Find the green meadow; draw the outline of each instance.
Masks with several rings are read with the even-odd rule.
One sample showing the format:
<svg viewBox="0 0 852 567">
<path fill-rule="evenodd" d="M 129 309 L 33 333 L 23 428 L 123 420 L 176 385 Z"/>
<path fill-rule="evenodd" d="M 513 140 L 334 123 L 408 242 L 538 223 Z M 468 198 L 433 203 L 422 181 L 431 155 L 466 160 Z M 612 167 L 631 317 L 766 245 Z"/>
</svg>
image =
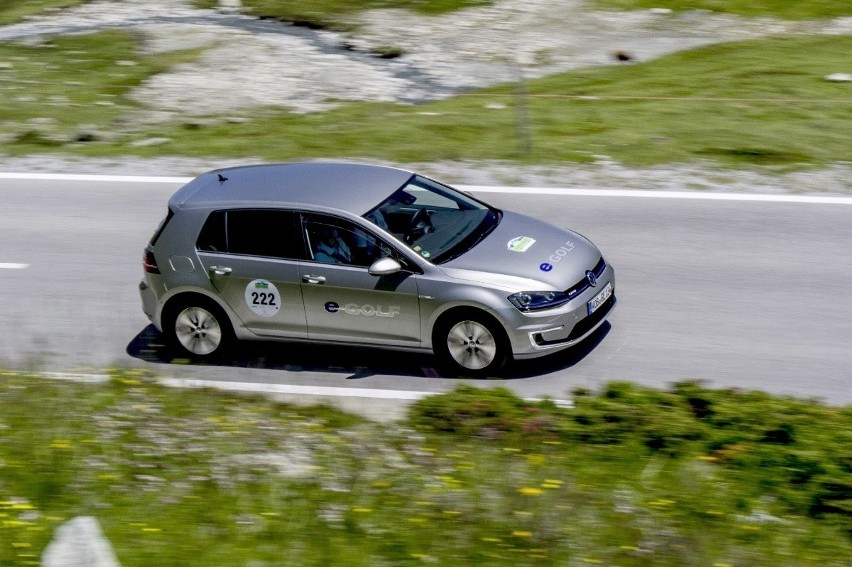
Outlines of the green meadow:
<svg viewBox="0 0 852 567">
<path fill-rule="evenodd" d="M 852 553 L 852 409 L 746 392 L 712 390 L 686 382 L 664 392 L 615 383 L 600 392 L 575 391 L 573 408 L 560 408 L 550 402 L 525 402 L 504 389 L 464 387 L 416 402 L 403 422 L 378 424 L 327 408 L 296 408 L 257 397 L 161 387 L 145 372 L 115 370 L 109 383 L 97 385 L 47 380 L 27 373 L 4 372 L 0 391 L 0 565 L 35 565 L 59 524 L 78 515 L 96 517 L 123 567 L 159 565 L 273 566 L 493 565 L 846 566 Z"/>
</svg>

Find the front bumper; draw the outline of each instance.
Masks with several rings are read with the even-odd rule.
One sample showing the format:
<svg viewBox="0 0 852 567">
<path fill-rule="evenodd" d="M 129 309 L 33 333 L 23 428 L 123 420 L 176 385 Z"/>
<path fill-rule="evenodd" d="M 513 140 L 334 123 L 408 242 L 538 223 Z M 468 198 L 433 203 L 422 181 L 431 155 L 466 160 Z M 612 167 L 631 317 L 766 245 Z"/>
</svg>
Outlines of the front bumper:
<svg viewBox="0 0 852 567">
<path fill-rule="evenodd" d="M 513 308 L 502 313 L 507 320 L 507 328 L 514 358 L 521 359 L 543 356 L 556 351 L 574 346 L 589 336 L 605 322 L 616 306 L 615 283 L 614 269 L 608 265 L 600 278 L 597 286 L 589 288 L 584 293 L 567 304 L 555 309 L 536 312 L 524 313 Z M 610 297 L 590 315 L 588 304 L 608 285 L 612 286 Z"/>
</svg>

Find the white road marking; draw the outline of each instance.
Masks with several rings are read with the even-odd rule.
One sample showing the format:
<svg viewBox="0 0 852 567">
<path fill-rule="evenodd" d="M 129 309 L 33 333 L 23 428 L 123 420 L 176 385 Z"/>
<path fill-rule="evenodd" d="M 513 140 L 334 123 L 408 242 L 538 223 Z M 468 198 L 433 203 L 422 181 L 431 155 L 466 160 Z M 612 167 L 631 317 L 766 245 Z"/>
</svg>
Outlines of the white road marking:
<svg viewBox="0 0 852 567">
<path fill-rule="evenodd" d="M 260 383 L 208 380 L 186 378 L 161 377 L 154 380 L 164 386 L 182 388 L 207 388 L 228 391 L 277 395 L 309 396 L 333 398 L 363 398 L 379 400 L 393 400 L 413 402 L 432 395 L 437 395 L 445 392 L 406 391 L 382 389 L 309 386 L 267 383 Z M 59 372 L 43 372 L 39 374 L 46 378 L 86 383 L 107 383 L 111 378 L 110 374 Z M 559 407 L 573 407 L 573 401 L 565 399 L 552 400 Z M 541 402 L 546 398 L 526 398 L 526 402 Z"/>
<path fill-rule="evenodd" d="M 169 177 L 121 175 L 101 175 L 79 174 L 64 174 L 0 172 L 0 179 L 40 180 L 55 181 L 81 181 L 104 182 L 123 182 L 146 183 L 162 183 L 167 184 L 171 183 L 182 184 L 186 183 L 192 179 L 187 177 Z"/>
<path fill-rule="evenodd" d="M 270 394 L 285 394 L 309 396 L 334 397 L 354 397 L 375 399 L 416 401 L 427 396 L 436 394 L 438 392 L 404 391 L 380 389 L 307 386 L 280 384 L 237 382 L 178 378 L 159 378 L 158 382 L 163 385 L 172 387 L 195 388 L 211 388 L 223 390 Z"/>
<path fill-rule="evenodd" d="M 765 202 L 827 204 L 852 205 L 852 197 L 776 194 L 719 193 L 696 191 L 691 192 L 634 190 L 619 190 L 583 188 L 535 187 L 459 185 L 458 189 L 476 193 L 503 193 L 537 195 L 553 195 L 587 197 L 611 197 L 675 199 Z M 0 179 L 44 180 L 53 181 L 121 182 L 143 183 L 185 184 L 193 178 L 187 177 L 170 177 L 118 175 L 61 174 L 0 172 Z"/>
<path fill-rule="evenodd" d="M 20 263 L 0 263 L 0 269 L 24 269 L 28 267 L 29 265 L 28 264 Z"/>
<path fill-rule="evenodd" d="M 460 189 L 471 192 L 482 193 L 501 193 L 603 197 L 621 197 L 700 200 L 743 201 L 830 204 L 841 204 L 852 205 L 852 197 L 773 194 L 750 194 L 736 193 L 688 192 L 636 190 L 622 190 L 566 188 L 520 187 L 479 186 L 456 186 Z"/>
</svg>

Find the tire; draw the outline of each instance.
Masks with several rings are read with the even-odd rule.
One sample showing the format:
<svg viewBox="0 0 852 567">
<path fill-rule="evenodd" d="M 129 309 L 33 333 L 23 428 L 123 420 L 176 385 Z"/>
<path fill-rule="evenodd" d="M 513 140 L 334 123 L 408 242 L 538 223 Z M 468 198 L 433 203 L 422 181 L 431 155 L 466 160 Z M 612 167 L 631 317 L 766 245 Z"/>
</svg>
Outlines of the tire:
<svg viewBox="0 0 852 567">
<path fill-rule="evenodd" d="M 448 371 L 455 375 L 475 377 L 492 376 L 503 367 L 509 356 L 508 341 L 500 325 L 491 317 L 483 313 L 474 311 L 467 311 L 445 319 L 437 326 L 433 339 L 433 346 L 436 354 Z"/>
<path fill-rule="evenodd" d="M 201 296 L 178 300 L 168 311 L 163 323 L 163 330 L 169 344 L 176 352 L 195 360 L 210 360 L 220 356 L 230 347 L 234 340 L 233 330 L 226 314 L 214 301 Z"/>
</svg>

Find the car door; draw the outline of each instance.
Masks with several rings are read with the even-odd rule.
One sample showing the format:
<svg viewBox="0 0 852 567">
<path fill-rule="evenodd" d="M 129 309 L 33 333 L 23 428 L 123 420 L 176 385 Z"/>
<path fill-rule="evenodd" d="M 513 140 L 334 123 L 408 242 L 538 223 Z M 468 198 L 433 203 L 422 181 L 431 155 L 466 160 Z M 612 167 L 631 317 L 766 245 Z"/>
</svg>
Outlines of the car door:
<svg viewBox="0 0 852 567">
<path fill-rule="evenodd" d="M 408 269 L 388 276 L 374 276 L 367 271 L 373 261 L 384 256 L 393 256 L 404 262 L 403 258 L 390 246 L 365 228 L 345 219 L 319 214 L 303 214 L 303 232 L 307 245 L 308 259 L 301 264 L 301 283 L 309 338 L 389 345 L 418 345 L 420 341 L 420 316 L 417 281 L 417 275 Z"/>
<path fill-rule="evenodd" d="M 300 261 L 305 255 L 295 211 L 264 209 L 238 210 L 216 211 L 209 216 L 197 242 L 198 255 L 220 297 L 228 304 L 247 329 L 261 336 L 303 338 L 308 335 L 300 281 Z"/>
</svg>

